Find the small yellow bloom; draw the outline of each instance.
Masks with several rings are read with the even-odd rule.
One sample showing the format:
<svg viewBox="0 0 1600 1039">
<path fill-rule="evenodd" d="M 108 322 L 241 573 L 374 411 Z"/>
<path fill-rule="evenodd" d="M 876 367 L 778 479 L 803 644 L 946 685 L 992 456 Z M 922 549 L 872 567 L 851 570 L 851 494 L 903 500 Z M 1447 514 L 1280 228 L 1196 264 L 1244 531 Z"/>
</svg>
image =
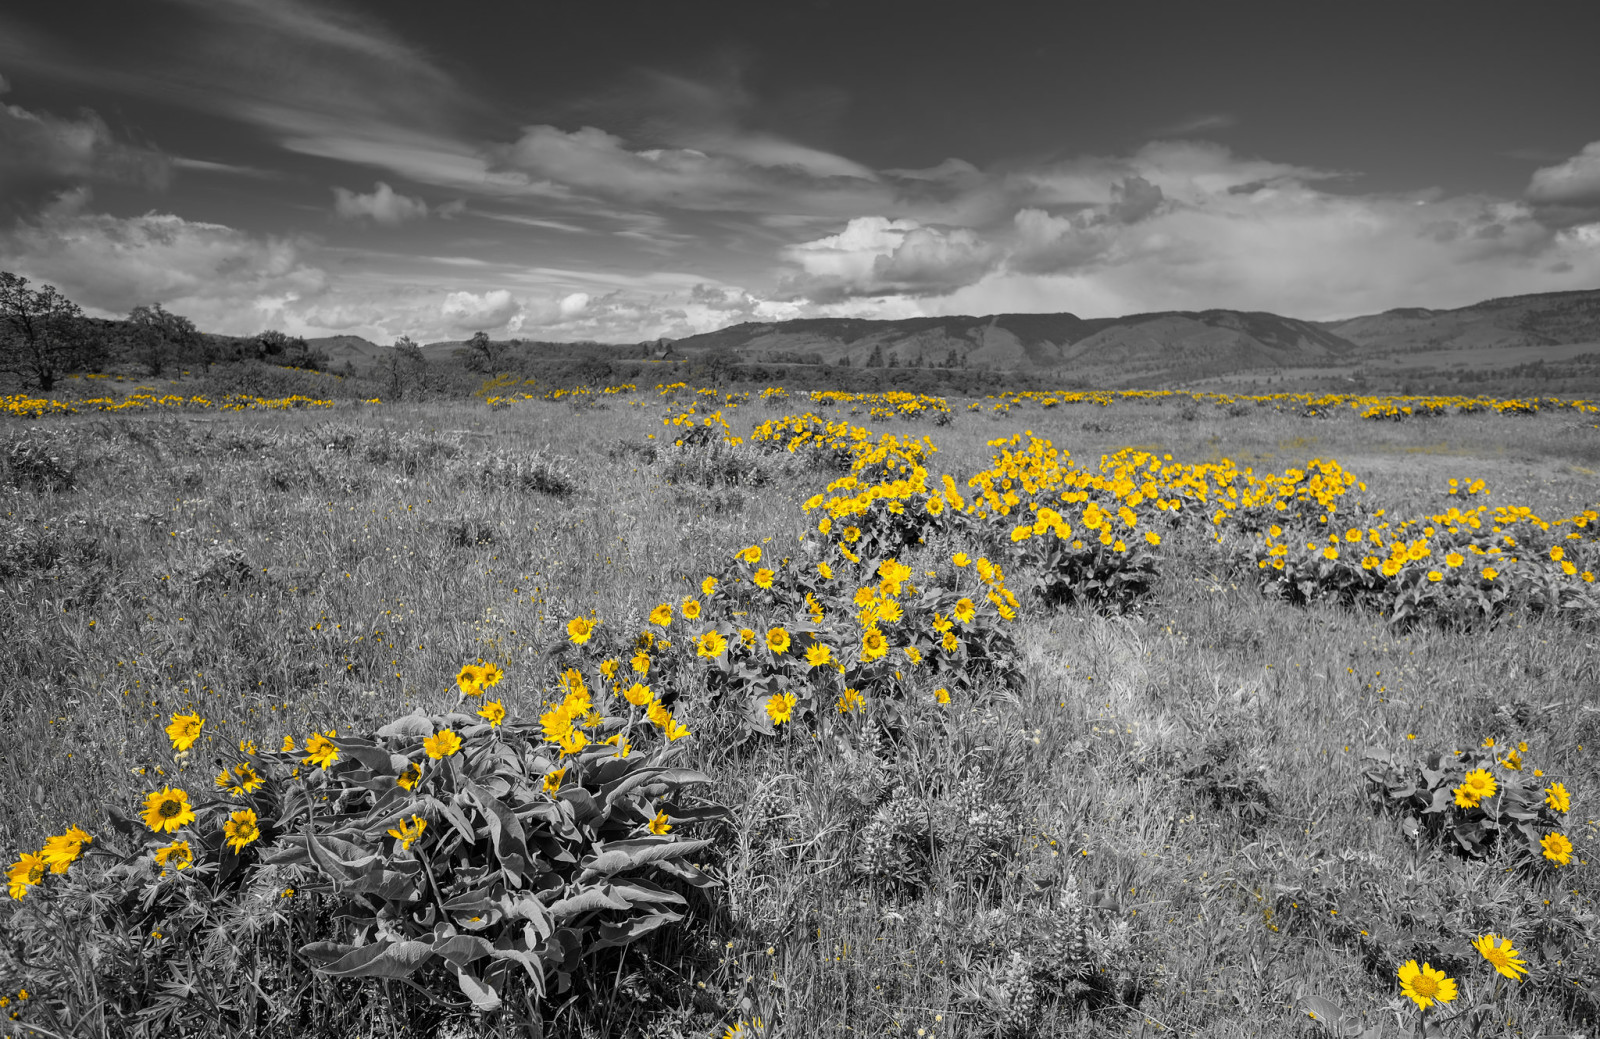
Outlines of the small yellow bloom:
<svg viewBox="0 0 1600 1039">
<path fill-rule="evenodd" d="M 259 821 L 254 810 L 248 808 L 232 813 L 223 828 L 226 843 L 233 848 L 236 854 L 241 853 L 245 847 L 260 837 Z"/>
<path fill-rule="evenodd" d="M 700 616 L 701 610 L 701 603 L 696 599 L 687 597 L 682 600 L 680 608 L 684 618 L 688 620 L 695 620 Z"/>
<path fill-rule="evenodd" d="M 1560 813 L 1566 813 L 1570 807 L 1570 794 L 1561 782 L 1555 782 L 1550 787 L 1546 788 L 1544 802 L 1553 810 Z"/>
<path fill-rule="evenodd" d="M 696 640 L 696 647 L 697 655 L 704 658 L 714 658 L 720 655 L 726 650 L 727 640 L 718 630 L 712 629 L 699 636 Z"/>
<path fill-rule="evenodd" d="M 504 720 L 507 713 L 502 701 L 487 701 L 481 709 L 476 713 L 487 720 L 491 726 L 499 726 Z"/>
<path fill-rule="evenodd" d="M 668 822 L 668 818 L 664 811 L 658 811 L 654 818 L 647 825 L 648 832 L 654 835 L 665 835 L 673 828 Z"/>
<path fill-rule="evenodd" d="M 422 766 L 420 762 L 412 762 L 397 778 L 397 784 L 402 788 L 408 791 L 415 789 L 422 776 Z"/>
<path fill-rule="evenodd" d="M 475 664 L 467 664 L 460 669 L 455 677 L 458 690 L 462 696 L 476 696 L 483 692 L 483 684 L 485 676 L 484 669 Z"/>
<path fill-rule="evenodd" d="M 1419 1009 L 1425 1010 L 1437 1003 L 1441 1005 L 1455 999 L 1457 995 L 1456 982 L 1442 972 L 1425 963 L 1419 968 L 1415 960 L 1409 960 L 1398 971 L 1402 994 L 1415 1002 Z"/>
<path fill-rule="evenodd" d="M 766 646 L 774 653 L 785 653 L 788 649 L 791 642 L 789 634 L 784 627 L 779 626 L 770 628 L 766 636 Z"/>
<path fill-rule="evenodd" d="M 430 758 L 437 760 L 452 756 L 458 752 L 463 744 L 458 734 L 448 728 L 442 730 L 435 734 L 424 739 L 423 746 L 425 751 Z"/>
<path fill-rule="evenodd" d="M 413 842 L 420 838 L 428 825 L 426 820 L 417 815 L 413 814 L 409 820 L 400 820 L 398 827 L 387 830 L 388 835 L 394 837 L 399 841 L 402 850 L 408 850 Z"/>
<path fill-rule="evenodd" d="M 669 626 L 673 618 L 673 607 L 667 603 L 661 603 L 652 610 L 649 618 L 650 622 L 664 628 Z"/>
<path fill-rule="evenodd" d="M 780 725 L 790 721 L 792 717 L 792 712 L 796 702 L 796 697 L 791 691 L 780 694 L 775 694 L 768 699 L 765 704 L 765 710 L 768 716 L 775 725 Z"/>
<path fill-rule="evenodd" d="M 178 788 L 165 787 L 161 790 L 147 795 L 142 816 L 145 823 L 152 831 L 170 833 L 196 820 L 196 816 L 189 804 L 187 792 Z"/>
<path fill-rule="evenodd" d="M 1573 846 L 1570 840 L 1565 835 L 1558 832 L 1553 832 L 1540 841 L 1543 857 L 1560 866 L 1569 864 L 1572 858 Z"/>
<path fill-rule="evenodd" d="M 193 863 L 193 852 L 187 840 L 179 840 L 155 850 L 154 857 L 155 863 L 164 869 L 171 869 L 180 870 L 190 867 Z"/>
<path fill-rule="evenodd" d="M 935 701 L 941 705 L 948 705 L 951 701 L 950 693 L 947 688 L 941 687 L 935 691 Z"/>
<path fill-rule="evenodd" d="M 545 775 L 542 785 L 542 791 L 553 795 L 559 790 L 565 775 L 567 768 L 553 769 Z"/>
<path fill-rule="evenodd" d="M 1498 973 L 1513 980 L 1522 980 L 1521 976 L 1528 973 L 1526 961 L 1519 958 L 1519 954 L 1511 939 L 1494 934 L 1486 934 L 1474 940 L 1473 945 L 1484 959 L 1490 963 Z"/>
<path fill-rule="evenodd" d="M 589 641 L 598 622 L 592 619 L 583 617 L 574 617 L 568 622 L 566 630 L 570 641 L 575 644 L 581 645 Z"/>
<path fill-rule="evenodd" d="M 10 866 L 7 873 L 10 897 L 15 900 L 23 898 L 29 887 L 41 884 L 49 869 L 48 865 L 42 856 L 36 853 L 23 853 L 17 862 Z"/>
<path fill-rule="evenodd" d="M 816 667 L 826 665 L 831 662 L 831 648 L 825 644 L 819 643 L 814 643 L 807 647 L 806 654 L 807 664 L 811 667 Z"/>
<path fill-rule="evenodd" d="M 710 597 L 717 591 L 719 583 L 717 578 L 713 576 L 708 576 L 703 579 L 701 586 L 703 595 Z"/>
<path fill-rule="evenodd" d="M 204 725 L 204 719 L 200 718 L 197 713 L 186 714 L 174 714 L 165 730 L 175 750 L 180 751 L 188 750 L 198 738 Z"/>
<path fill-rule="evenodd" d="M 760 562 L 762 557 L 762 551 L 759 546 L 752 545 L 736 554 L 740 558 L 747 564 L 752 566 Z"/>
<path fill-rule="evenodd" d="M 224 768 L 215 780 L 215 786 L 227 790 L 235 796 L 240 796 L 250 793 L 263 784 L 263 780 L 248 763 L 239 763 L 229 768 Z"/>
<path fill-rule="evenodd" d="M 335 735 L 335 730 L 329 730 L 325 733 L 314 733 L 308 740 L 306 746 L 307 755 L 302 759 L 302 763 L 313 764 L 325 769 L 339 759 L 340 750 L 329 738 Z"/>
<path fill-rule="evenodd" d="M 771 569 L 765 568 L 756 570 L 752 577 L 752 581 L 759 587 L 763 589 L 771 589 L 774 581 L 774 573 Z"/>
<path fill-rule="evenodd" d="M 93 840 L 90 834 L 76 826 L 72 826 L 62 835 L 48 837 L 40 854 L 49 865 L 52 873 L 60 874 L 67 872 L 69 866 L 82 854 L 82 848 Z"/>
</svg>

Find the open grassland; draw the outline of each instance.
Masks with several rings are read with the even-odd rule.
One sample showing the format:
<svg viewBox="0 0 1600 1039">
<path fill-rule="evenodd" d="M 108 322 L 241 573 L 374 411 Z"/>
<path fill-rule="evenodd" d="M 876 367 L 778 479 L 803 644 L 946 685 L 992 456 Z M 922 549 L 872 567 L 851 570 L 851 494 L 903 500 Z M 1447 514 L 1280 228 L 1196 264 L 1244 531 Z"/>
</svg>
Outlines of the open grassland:
<svg viewBox="0 0 1600 1039">
<path fill-rule="evenodd" d="M 1600 1010 L 1594 869 L 1600 734 L 1600 417 L 1582 407 L 1362 419 L 1360 410 L 1167 396 L 1023 395 L 933 408 L 857 400 L 621 393 L 447 404 L 49 414 L 0 426 L 0 844 L 10 865 L 76 825 L 94 837 L 75 864 L 23 877 L 0 912 L 0 990 L 10 1035 L 522 1035 L 714 1036 L 1408 1035 L 1430 1023 L 1453 1035 L 1586 1035 Z M 149 794 L 175 787 L 195 802 L 192 866 L 156 856 L 190 831 L 139 822 Z M 531 750 L 493 774 L 527 838 L 516 861 L 477 765 L 523 737 Z M 401 941 L 424 950 L 406 968 L 354 970 L 348 957 Z M 667 873 L 603 873 L 607 846 L 663 855 Z M 1527 976 L 1502 977 L 1472 941 L 1490 933 L 1513 941 Z M 1410 960 L 1454 978 L 1456 997 L 1399 980 Z M 202 831 L 233 826 L 247 803 L 260 831 L 236 850 Z M 240 765 L 267 784 L 229 792 L 215 777 Z M 391 753 L 418 767 L 423 783 L 397 791 Z M 340 761 L 316 761 L 315 733 L 337 734 Z M 666 770 L 616 786 L 627 758 Z M 447 730 L 467 738 L 461 755 L 434 742 Z M 417 728 L 373 735 L 416 710 Z"/>
</svg>

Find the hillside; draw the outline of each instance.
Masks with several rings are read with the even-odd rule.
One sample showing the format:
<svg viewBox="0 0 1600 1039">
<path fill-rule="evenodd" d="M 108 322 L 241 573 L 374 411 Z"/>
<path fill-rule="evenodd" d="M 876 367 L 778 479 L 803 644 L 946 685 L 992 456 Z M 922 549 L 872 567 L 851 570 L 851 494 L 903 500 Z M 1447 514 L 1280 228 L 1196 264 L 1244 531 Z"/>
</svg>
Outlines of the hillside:
<svg viewBox="0 0 1600 1039">
<path fill-rule="evenodd" d="M 747 323 L 678 341 L 675 346 L 686 353 L 720 349 L 754 362 L 796 361 L 836 365 L 959 368 L 1047 372 L 1125 379 L 1129 376 L 1324 362 L 1354 351 L 1354 345 L 1312 323 L 1265 313 L 1214 310 L 1199 312 L 1172 312 L 1089 319 L 1070 314 L 1005 314 L 988 317 L 955 316 L 884 321 L 860 319 L 805 319 L 774 323 Z"/>
<path fill-rule="evenodd" d="M 715 349 L 750 363 L 790 363 L 864 366 L 986 369 L 1085 380 L 1098 385 L 1155 385 L 1241 375 L 1263 376 L 1288 370 L 1321 370 L 1333 377 L 1350 376 L 1358 367 L 1433 366 L 1485 370 L 1566 358 L 1575 344 L 1600 343 L 1600 290 L 1507 297 L 1452 310 L 1404 308 L 1337 321 L 1313 322 L 1266 313 L 1223 310 L 1156 312 L 1108 318 L 1082 318 L 1071 313 L 933 317 L 893 320 L 815 318 L 769 323 L 747 323 L 679 340 L 674 347 L 690 357 Z"/>
<path fill-rule="evenodd" d="M 1517 348 L 1600 342 L 1600 290 L 1537 294 L 1498 298 L 1455 309 L 1404 308 L 1323 324 L 1330 332 L 1356 345 L 1364 353 L 1389 354 L 1447 349 L 1481 350 L 1488 348 Z"/>
</svg>

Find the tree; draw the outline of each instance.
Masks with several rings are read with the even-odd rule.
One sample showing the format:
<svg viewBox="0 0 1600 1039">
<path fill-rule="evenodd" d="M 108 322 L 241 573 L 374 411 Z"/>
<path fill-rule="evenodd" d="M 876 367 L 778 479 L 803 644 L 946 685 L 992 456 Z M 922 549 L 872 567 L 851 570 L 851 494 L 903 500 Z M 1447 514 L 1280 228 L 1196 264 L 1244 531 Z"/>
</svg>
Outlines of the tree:
<svg viewBox="0 0 1600 1039">
<path fill-rule="evenodd" d="M 865 363 L 865 367 L 884 367 L 884 357 L 881 344 L 875 344 L 872 352 Z"/>
<path fill-rule="evenodd" d="M 720 386 L 734 376 L 739 363 L 739 356 L 733 348 L 726 344 L 718 344 L 708 349 L 701 357 L 698 364 L 692 368 L 691 375 L 705 382 Z"/>
<path fill-rule="evenodd" d="M 30 290 L 28 279 L 10 272 L 0 272 L 0 367 L 31 379 L 43 393 L 51 391 L 61 376 L 88 361 L 92 349 L 80 308 L 50 285 Z"/>
<path fill-rule="evenodd" d="M 498 343 L 492 340 L 485 331 L 477 331 L 464 346 L 455 350 L 455 356 L 459 358 L 469 370 L 487 374 L 497 374 L 509 348 L 509 343 Z"/>
<path fill-rule="evenodd" d="M 288 353 L 292 340 L 286 333 L 278 330 L 265 330 L 256 337 L 256 349 L 257 359 L 263 359 Z"/>
<path fill-rule="evenodd" d="M 382 399 L 391 402 L 401 401 L 409 391 L 414 394 L 426 388 L 428 376 L 428 363 L 419 346 L 407 336 L 403 336 L 379 359 L 378 370 L 383 383 Z"/>
<path fill-rule="evenodd" d="M 136 306 L 129 315 L 135 358 L 144 365 L 150 377 L 160 376 L 169 362 L 181 361 L 195 352 L 202 340 L 192 321 L 182 316 L 165 311 L 159 302 L 151 306 Z"/>
</svg>

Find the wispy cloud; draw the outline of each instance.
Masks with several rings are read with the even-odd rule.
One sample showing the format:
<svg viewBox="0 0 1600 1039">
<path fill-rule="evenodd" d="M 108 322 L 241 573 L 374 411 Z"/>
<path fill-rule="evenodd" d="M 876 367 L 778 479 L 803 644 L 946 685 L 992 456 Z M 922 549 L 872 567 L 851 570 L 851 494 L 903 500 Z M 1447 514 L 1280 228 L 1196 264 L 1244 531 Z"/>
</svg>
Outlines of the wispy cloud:
<svg viewBox="0 0 1600 1039">
<path fill-rule="evenodd" d="M 1232 114 L 1217 112 L 1194 116 L 1152 129 L 1149 135 L 1153 137 L 1170 137 L 1201 133 L 1230 128 L 1238 124 L 1238 118 Z"/>
</svg>

